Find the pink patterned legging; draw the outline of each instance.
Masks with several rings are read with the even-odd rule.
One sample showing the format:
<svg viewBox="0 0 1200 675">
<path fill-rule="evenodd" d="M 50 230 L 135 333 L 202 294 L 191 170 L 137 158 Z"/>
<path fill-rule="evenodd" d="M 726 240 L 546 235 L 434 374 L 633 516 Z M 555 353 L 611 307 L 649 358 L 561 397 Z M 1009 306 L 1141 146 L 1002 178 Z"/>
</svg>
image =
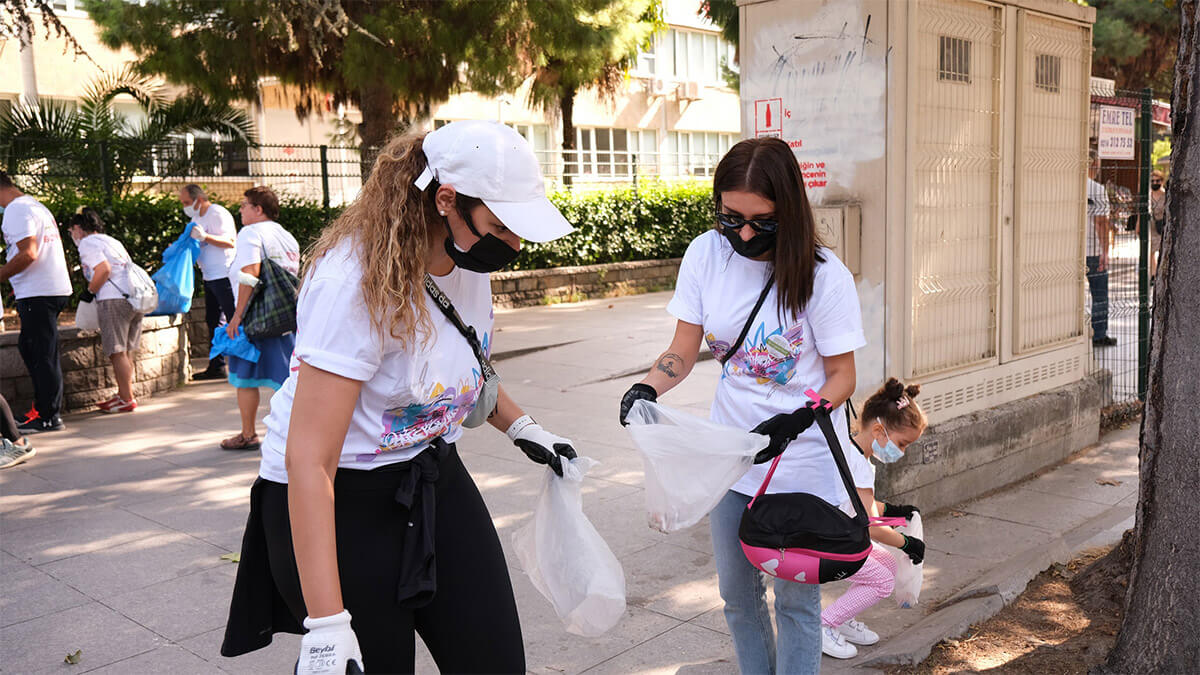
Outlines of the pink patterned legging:
<svg viewBox="0 0 1200 675">
<path fill-rule="evenodd" d="M 894 587 L 897 565 L 891 554 L 878 545 L 874 543 L 868 558 L 860 570 L 850 577 L 851 585 L 847 591 L 821 613 L 821 620 L 824 625 L 837 627 L 891 594 Z"/>
</svg>

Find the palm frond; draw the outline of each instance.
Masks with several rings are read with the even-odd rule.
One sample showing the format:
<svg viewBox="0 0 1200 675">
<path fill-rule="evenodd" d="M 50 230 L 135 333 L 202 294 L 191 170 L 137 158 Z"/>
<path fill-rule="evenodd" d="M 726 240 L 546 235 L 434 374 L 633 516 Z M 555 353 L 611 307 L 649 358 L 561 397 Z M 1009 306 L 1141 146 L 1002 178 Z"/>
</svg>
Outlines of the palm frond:
<svg viewBox="0 0 1200 675">
<path fill-rule="evenodd" d="M 223 102 L 214 102 L 194 93 L 174 100 L 158 108 L 150 115 L 137 134 L 149 140 L 165 140 L 169 135 L 197 131 L 218 134 L 226 138 L 252 144 L 257 142 L 253 121 L 247 111 Z"/>
</svg>

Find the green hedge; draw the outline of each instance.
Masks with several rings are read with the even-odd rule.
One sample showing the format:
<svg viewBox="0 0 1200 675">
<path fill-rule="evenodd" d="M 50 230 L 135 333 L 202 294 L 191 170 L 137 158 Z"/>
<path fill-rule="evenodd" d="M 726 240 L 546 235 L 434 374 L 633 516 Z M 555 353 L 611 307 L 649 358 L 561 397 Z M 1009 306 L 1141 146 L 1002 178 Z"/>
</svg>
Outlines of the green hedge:
<svg viewBox="0 0 1200 675">
<path fill-rule="evenodd" d="M 711 185 L 695 183 L 683 184 L 656 184 L 640 187 L 635 191 L 632 186 L 620 187 L 601 192 L 561 192 L 550 195 L 551 200 L 577 229 L 574 233 L 555 241 L 541 244 L 528 243 L 512 269 L 529 269 L 681 257 L 692 239 L 713 226 Z"/>
<path fill-rule="evenodd" d="M 511 268 L 518 270 L 681 257 L 689 242 L 712 225 L 711 186 L 699 183 L 642 185 L 635 191 L 631 185 L 595 192 L 558 192 L 549 198 L 577 228 L 573 233 L 556 241 L 540 244 L 528 243 Z M 67 234 L 65 224 L 81 205 L 89 205 L 100 210 L 108 234 L 124 243 L 134 261 L 152 272 L 160 264 L 162 251 L 179 236 L 188 222 L 174 194 L 134 194 L 114 199 L 109 205 L 83 196 L 64 196 L 44 201 L 61 225 L 76 295 L 83 287 L 82 275 L 78 270 L 78 255 Z M 296 237 L 303 251 L 318 236 L 325 223 L 337 216 L 337 209 L 326 210 L 316 201 L 284 200 L 279 221 Z M 237 204 L 223 204 L 229 209 L 240 227 Z"/>
</svg>

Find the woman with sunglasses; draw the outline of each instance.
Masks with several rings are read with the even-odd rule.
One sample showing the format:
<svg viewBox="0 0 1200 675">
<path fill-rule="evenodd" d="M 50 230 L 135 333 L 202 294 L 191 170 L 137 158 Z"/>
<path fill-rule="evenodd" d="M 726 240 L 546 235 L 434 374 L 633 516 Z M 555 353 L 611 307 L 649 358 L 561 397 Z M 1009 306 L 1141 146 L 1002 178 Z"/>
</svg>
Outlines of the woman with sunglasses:
<svg viewBox="0 0 1200 675">
<path fill-rule="evenodd" d="M 820 586 L 778 579 L 775 585 L 778 640 L 771 626 L 762 575 L 744 556 L 738 537 L 740 519 L 765 476 L 767 462 L 785 451 L 770 486 L 770 492 L 805 492 L 819 496 L 835 506 L 848 499 L 829 448 L 814 421 L 806 391 L 813 390 L 833 405 L 833 421 L 844 447 L 850 447 L 843 405 L 856 385 L 853 351 L 865 344 L 853 276 L 829 249 L 820 246 L 798 162 L 787 144 L 773 137 L 744 140 L 732 147 L 716 168 L 713 190 L 717 227 L 692 241 L 681 263 L 675 295 L 666 309 L 679 320 L 672 343 L 643 380 L 630 388 L 621 401 L 621 423 L 636 399 L 653 400 L 681 382 L 695 367 L 702 339 L 723 367 L 710 415 L 713 421 L 770 435 L 770 445 L 755 457 L 755 465 L 738 481 L 709 515 L 723 608 L 742 673 L 817 673 L 821 660 Z"/>
</svg>

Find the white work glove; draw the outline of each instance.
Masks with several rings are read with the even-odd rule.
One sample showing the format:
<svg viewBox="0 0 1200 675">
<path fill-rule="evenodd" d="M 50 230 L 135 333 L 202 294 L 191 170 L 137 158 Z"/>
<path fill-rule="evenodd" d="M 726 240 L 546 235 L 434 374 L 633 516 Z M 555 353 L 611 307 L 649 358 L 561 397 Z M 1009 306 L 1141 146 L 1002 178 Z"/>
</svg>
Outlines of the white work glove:
<svg viewBox="0 0 1200 675">
<path fill-rule="evenodd" d="M 206 239 L 206 234 L 202 226 L 194 222 L 189 224 L 192 226 L 189 233 L 192 238 L 202 242 Z"/>
<path fill-rule="evenodd" d="M 506 433 L 516 446 L 522 450 L 528 458 L 537 463 L 546 464 L 560 477 L 562 476 L 562 456 L 569 460 L 577 457 L 571 441 L 546 431 L 529 416 L 525 415 L 512 423 Z"/>
<path fill-rule="evenodd" d="M 305 618 L 303 625 L 309 632 L 302 637 L 300 656 L 295 669 L 296 675 L 342 675 L 364 673 L 362 654 L 356 636 L 351 627 L 351 616 L 348 611 L 344 610 L 338 614 L 314 619 L 310 617 Z"/>
</svg>

